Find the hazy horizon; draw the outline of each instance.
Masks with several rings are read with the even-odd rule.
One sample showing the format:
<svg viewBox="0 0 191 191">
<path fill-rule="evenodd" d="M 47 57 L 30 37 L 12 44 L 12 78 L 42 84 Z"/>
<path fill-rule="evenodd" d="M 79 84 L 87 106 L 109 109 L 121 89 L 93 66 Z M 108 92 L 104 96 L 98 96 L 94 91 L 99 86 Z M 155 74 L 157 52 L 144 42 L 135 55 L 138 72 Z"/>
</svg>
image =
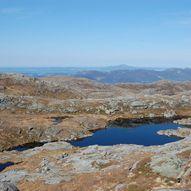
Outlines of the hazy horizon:
<svg viewBox="0 0 191 191">
<path fill-rule="evenodd" d="M 0 66 L 0 69 L 19 69 L 26 68 L 31 69 L 29 68 L 34 69 L 43 68 L 47 69 L 50 68 L 76 68 L 89 69 L 93 68 L 91 69 L 102 68 L 111 68 L 113 67 L 120 68 L 120 66 L 138 69 L 165 69 L 163 70 L 168 69 L 174 69 L 172 68 L 179 69 L 189 69 L 187 68 L 191 69 L 191 66 L 176 66 L 178 67 L 170 66 L 163 67 L 157 66 L 143 66 L 133 65 L 121 64 L 117 65 L 117 64 L 115 65 L 103 65 L 99 66 L 101 65 L 93 66 L 83 66 L 85 65 L 77 66 Z"/>
<path fill-rule="evenodd" d="M 0 4 L 0 67 L 91 67 L 112 66 L 124 64 L 131 66 L 144 67 L 150 67 L 171 68 L 169 67 L 183 68 L 191 66 L 191 0 L 155 0 L 137 0 L 133 1 L 127 0 L 98 0 L 94 1 L 84 0 L 59 0 L 55 1 L 51 0 L 35 0 L 31 1 L 19 0 L 2 0 Z"/>
</svg>

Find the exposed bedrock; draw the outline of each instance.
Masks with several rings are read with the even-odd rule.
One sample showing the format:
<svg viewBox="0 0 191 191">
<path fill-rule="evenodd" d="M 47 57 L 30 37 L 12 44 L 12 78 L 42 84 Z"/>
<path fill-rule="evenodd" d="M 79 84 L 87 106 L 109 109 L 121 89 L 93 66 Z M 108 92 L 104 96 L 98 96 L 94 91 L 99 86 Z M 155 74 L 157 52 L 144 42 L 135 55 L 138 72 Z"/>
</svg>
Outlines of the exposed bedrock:
<svg viewBox="0 0 191 191">
<path fill-rule="evenodd" d="M 160 135 L 173 136 L 175 136 L 183 138 L 191 136 L 191 128 L 179 128 L 175 130 L 171 129 L 165 130 L 163 130 L 156 132 Z"/>
<path fill-rule="evenodd" d="M 135 145 L 93 146 L 82 148 L 74 147 L 63 141 L 80 138 L 91 135 L 93 131 L 104 128 L 111 124 L 127 126 L 131 126 L 143 123 L 152 123 L 169 122 L 174 121 L 182 125 L 190 125 L 191 109 L 191 82 L 185 83 L 160 82 L 146 85 L 138 84 L 128 84 L 108 85 L 99 83 L 85 79 L 77 79 L 66 77 L 50 77 L 38 79 L 16 74 L 0 74 L 0 152 L 0 163 L 1 167 L 0 178 L 0 182 L 6 182 L 15 185 L 21 191 L 45 191 L 49 190 L 54 191 L 79 191 L 83 190 L 100 191 L 122 191 L 189 190 L 191 187 L 191 137 L 188 129 L 183 129 L 175 131 L 167 131 L 162 133 L 169 135 L 181 134 L 184 139 L 176 142 L 160 146 L 155 146 L 147 147 Z M 21 152 L 8 150 L 15 147 L 36 142 L 42 142 L 47 143 L 41 146 Z"/>
<path fill-rule="evenodd" d="M 21 152 L 10 152 L 0 153 L 0 161 L 13 161 L 15 165 L 5 168 L 0 174 L 0 179 L 3 181 L 10 181 L 17 185 L 19 189 L 24 191 L 33 190 L 68 190 L 91 190 L 95 191 L 103 189 L 104 190 L 114 190 L 118 189 L 129 190 L 157 190 L 160 188 L 179 188 L 183 190 L 189 190 L 190 182 L 190 174 L 191 170 L 189 156 L 191 148 L 191 141 L 190 137 L 175 143 L 172 143 L 161 146 L 143 147 L 145 146 L 131 145 L 99 146 L 95 145 L 84 148 L 76 148 L 65 142 L 49 143 L 43 146 Z"/>
<path fill-rule="evenodd" d="M 11 183 L 7 182 L 0 182 L 0 190 L 3 191 L 19 191 L 15 185 Z"/>
<path fill-rule="evenodd" d="M 175 123 L 186 126 L 191 127 L 191 118 L 185 118 L 183 119 L 175 120 L 174 123 Z"/>
</svg>

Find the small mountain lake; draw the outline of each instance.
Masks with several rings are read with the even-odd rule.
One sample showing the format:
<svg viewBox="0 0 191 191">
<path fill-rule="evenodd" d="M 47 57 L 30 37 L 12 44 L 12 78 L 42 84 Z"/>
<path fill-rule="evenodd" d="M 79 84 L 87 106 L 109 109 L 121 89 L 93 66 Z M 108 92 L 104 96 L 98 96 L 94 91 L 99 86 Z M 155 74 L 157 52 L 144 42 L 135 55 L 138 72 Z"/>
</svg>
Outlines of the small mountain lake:
<svg viewBox="0 0 191 191">
<path fill-rule="evenodd" d="M 72 141 L 70 143 L 75 146 L 83 147 L 93 145 L 99 145 L 106 146 L 120 144 L 134 144 L 147 146 L 156 145 L 162 145 L 167 143 L 174 142 L 180 140 L 180 138 L 176 137 L 171 137 L 158 135 L 157 133 L 159 130 L 176 129 L 181 126 L 180 125 L 172 123 L 163 123 L 161 124 L 147 124 L 139 125 L 135 127 L 119 127 L 112 125 L 107 128 L 96 131 L 93 135 L 80 140 Z"/>
</svg>

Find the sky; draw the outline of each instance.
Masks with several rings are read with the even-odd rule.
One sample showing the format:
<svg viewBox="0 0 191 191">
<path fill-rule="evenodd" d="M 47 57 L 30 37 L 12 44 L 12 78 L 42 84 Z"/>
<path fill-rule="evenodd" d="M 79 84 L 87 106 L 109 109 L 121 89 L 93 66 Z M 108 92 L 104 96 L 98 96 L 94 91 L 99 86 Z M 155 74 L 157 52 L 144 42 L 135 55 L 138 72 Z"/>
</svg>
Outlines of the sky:
<svg viewBox="0 0 191 191">
<path fill-rule="evenodd" d="M 160 67 L 191 67 L 191 0 L 29 0 L 0 0 L 0 67 L 33 67 L 82 66 L 105 66 L 125 64 L 133 66 Z"/>
</svg>

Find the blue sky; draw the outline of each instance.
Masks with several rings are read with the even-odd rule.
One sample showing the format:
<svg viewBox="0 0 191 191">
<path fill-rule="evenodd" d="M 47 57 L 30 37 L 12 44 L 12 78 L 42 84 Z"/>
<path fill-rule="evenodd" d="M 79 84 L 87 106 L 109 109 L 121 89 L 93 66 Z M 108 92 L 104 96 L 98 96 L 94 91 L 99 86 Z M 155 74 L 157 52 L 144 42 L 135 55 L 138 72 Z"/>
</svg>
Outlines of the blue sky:
<svg viewBox="0 0 191 191">
<path fill-rule="evenodd" d="M 0 0 L 0 67 L 35 66 L 96 66 L 125 64 L 134 66 L 175 67 L 191 67 L 191 0 L 29 0 Z"/>
</svg>

